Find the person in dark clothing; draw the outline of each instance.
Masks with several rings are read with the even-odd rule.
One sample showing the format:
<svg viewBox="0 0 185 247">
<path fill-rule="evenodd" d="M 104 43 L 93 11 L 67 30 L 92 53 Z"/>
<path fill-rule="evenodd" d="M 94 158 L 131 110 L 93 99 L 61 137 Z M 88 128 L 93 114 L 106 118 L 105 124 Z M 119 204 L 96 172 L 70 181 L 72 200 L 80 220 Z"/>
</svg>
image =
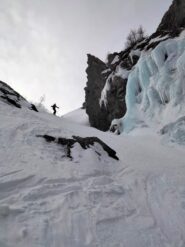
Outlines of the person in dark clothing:
<svg viewBox="0 0 185 247">
<path fill-rule="evenodd" d="M 56 104 L 54 104 L 51 106 L 53 110 L 53 115 L 56 115 L 56 108 L 60 109 L 59 108 Z"/>
</svg>

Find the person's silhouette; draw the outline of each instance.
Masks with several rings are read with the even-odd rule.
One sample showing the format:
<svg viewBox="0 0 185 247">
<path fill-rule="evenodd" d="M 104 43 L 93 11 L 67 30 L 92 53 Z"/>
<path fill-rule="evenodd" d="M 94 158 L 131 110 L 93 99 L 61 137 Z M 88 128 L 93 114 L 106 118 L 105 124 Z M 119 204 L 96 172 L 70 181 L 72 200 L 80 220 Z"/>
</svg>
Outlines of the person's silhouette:
<svg viewBox="0 0 185 247">
<path fill-rule="evenodd" d="M 56 108 L 60 109 L 59 108 L 56 104 L 54 104 L 51 106 L 53 110 L 53 115 L 56 115 Z"/>
</svg>

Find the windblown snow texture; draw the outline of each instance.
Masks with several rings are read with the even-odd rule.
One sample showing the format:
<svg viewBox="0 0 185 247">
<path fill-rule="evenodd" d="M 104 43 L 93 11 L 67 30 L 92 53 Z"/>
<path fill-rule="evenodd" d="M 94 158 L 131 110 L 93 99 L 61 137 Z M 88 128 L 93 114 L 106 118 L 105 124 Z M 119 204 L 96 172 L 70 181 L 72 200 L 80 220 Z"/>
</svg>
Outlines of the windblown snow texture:
<svg viewBox="0 0 185 247">
<path fill-rule="evenodd" d="M 9 247 L 109 247 L 124 246 L 131 247 L 135 246 L 150 247 L 168 247 L 185 246 L 185 180 L 184 149 L 174 144 L 174 148 L 161 144 L 160 136 L 144 129 L 127 136 L 117 136 L 111 133 L 105 133 L 90 127 L 86 126 L 86 118 L 81 109 L 73 113 L 75 117 L 72 122 L 72 113 L 69 121 L 67 117 L 60 118 L 47 113 L 37 113 L 26 108 L 19 109 L 0 100 L 0 232 L 0 247 Z M 74 135 L 83 137 L 96 136 L 117 151 L 119 161 L 112 159 L 99 144 L 95 144 L 89 149 L 83 149 L 79 143 L 75 143 L 71 151 L 72 160 L 66 157 L 65 146 L 52 142 L 48 143 L 42 138 L 35 137 L 45 133 L 49 136 L 63 136 L 68 139 Z M 79 120 L 83 115 L 84 119 Z"/>
</svg>

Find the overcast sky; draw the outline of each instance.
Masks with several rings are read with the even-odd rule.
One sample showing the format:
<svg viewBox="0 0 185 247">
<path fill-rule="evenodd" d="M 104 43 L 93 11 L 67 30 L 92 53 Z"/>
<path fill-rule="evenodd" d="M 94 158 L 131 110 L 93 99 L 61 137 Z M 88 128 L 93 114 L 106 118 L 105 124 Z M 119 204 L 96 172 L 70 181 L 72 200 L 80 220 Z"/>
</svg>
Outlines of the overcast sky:
<svg viewBox="0 0 185 247">
<path fill-rule="evenodd" d="M 125 39 L 131 28 L 137 28 L 141 23 L 149 35 L 155 31 L 164 13 L 168 8 L 173 0 L 75 0 L 0 0 L 0 80 L 7 82 L 11 86 L 29 100 L 34 102 L 38 102 L 41 96 L 45 95 L 45 105 L 49 108 L 51 104 L 56 103 L 61 108 L 59 114 L 62 114 L 80 107 L 84 100 L 84 89 L 86 81 L 87 53 L 91 53 L 104 61 L 108 52 L 121 51 L 124 47 Z"/>
</svg>

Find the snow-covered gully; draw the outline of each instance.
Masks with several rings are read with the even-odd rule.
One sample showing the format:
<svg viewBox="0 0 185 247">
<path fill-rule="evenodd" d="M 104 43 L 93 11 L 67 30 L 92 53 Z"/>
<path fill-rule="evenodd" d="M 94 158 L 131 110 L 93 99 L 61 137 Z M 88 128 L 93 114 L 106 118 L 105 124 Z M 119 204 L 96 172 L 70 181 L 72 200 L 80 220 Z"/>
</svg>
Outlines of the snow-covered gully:
<svg viewBox="0 0 185 247">
<path fill-rule="evenodd" d="M 110 133 L 104 133 L 87 126 L 85 120 L 81 118 L 82 110 L 76 111 L 72 115 L 59 118 L 46 113 L 38 113 L 25 109 L 20 110 L 0 102 L 0 220 L 0 247 L 96 247 L 134 247 L 138 246 L 147 247 L 185 247 L 185 177 L 184 150 L 179 146 L 166 144 L 164 139 L 148 130 L 135 131 L 128 135 L 116 136 Z M 120 161 L 112 160 L 99 145 L 86 150 L 75 144 L 72 150 L 73 160 L 65 157 L 63 148 L 55 143 L 47 143 L 36 135 L 45 133 L 55 136 L 71 137 L 72 135 L 87 136 L 97 136 L 117 151 Z M 99 150 L 100 157 L 94 150 Z"/>
</svg>

